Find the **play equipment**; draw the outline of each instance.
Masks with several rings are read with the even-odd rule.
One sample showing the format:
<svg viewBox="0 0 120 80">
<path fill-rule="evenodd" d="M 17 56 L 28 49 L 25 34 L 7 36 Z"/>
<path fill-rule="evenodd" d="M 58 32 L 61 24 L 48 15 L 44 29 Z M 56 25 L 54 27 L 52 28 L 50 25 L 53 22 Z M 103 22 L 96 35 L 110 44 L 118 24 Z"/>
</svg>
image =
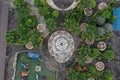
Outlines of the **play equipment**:
<svg viewBox="0 0 120 80">
<path fill-rule="evenodd" d="M 37 53 L 33 52 L 28 52 L 27 55 L 29 58 L 38 59 L 42 56 L 41 55 Z"/>
<path fill-rule="evenodd" d="M 29 68 L 30 68 L 28 64 L 21 63 L 22 70 L 21 77 L 22 75 L 22 80 L 26 80 L 27 76 L 28 76 L 30 71 L 29 72 Z"/>
<path fill-rule="evenodd" d="M 39 79 L 40 80 L 46 80 L 46 77 L 45 76 Z"/>
<path fill-rule="evenodd" d="M 35 80 L 46 80 L 46 77 L 44 76 L 40 78 L 39 77 L 39 76 L 36 72 L 35 76 Z"/>
<path fill-rule="evenodd" d="M 39 77 L 37 73 L 35 75 L 35 80 L 39 80 Z"/>
<path fill-rule="evenodd" d="M 115 31 L 120 31 L 120 8 L 114 8 L 113 11 L 113 15 L 116 16 L 116 19 L 114 23 L 113 22 L 114 30 Z"/>
</svg>

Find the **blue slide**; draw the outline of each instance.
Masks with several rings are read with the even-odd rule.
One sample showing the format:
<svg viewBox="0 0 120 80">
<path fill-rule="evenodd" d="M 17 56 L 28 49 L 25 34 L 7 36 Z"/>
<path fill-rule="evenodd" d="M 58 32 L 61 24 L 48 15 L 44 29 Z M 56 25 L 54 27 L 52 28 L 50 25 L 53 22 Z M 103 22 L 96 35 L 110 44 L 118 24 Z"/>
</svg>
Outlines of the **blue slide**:
<svg viewBox="0 0 120 80">
<path fill-rule="evenodd" d="M 120 31 L 120 8 L 114 8 L 113 11 L 113 15 L 116 16 L 116 19 L 114 23 L 113 22 L 113 27 L 114 31 Z"/>
</svg>

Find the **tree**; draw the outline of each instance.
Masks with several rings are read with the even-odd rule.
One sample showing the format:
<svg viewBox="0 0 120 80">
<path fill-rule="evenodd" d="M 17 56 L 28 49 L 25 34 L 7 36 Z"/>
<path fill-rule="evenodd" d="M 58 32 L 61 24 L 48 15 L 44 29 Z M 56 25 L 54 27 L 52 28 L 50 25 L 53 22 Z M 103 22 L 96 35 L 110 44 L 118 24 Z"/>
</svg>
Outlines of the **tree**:
<svg viewBox="0 0 120 80">
<path fill-rule="evenodd" d="M 107 33 L 108 33 L 113 31 L 113 25 L 109 23 L 106 23 L 104 26 L 105 29 Z"/>
<path fill-rule="evenodd" d="M 19 7 L 21 8 L 17 7 L 16 6 L 17 15 L 18 19 L 22 19 L 23 20 L 28 18 L 30 13 L 30 9 L 27 7 Z"/>
<path fill-rule="evenodd" d="M 75 79 L 76 80 L 77 72 L 75 70 L 74 65 L 71 65 L 67 70 L 67 75 L 68 79 L 72 79 L 71 80 Z"/>
<path fill-rule="evenodd" d="M 56 20 L 52 18 L 50 18 L 46 20 L 47 27 L 50 32 L 51 32 L 57 29 L 57 22 L 53 20 Z"/>
<path fill-rule="evenodd" d="M 25 5 L 24 1 L 20 0 L 14 0 L 14 5 L 18 7 L 23 7 L 21 6 Z"/>
<path fill-rule="evenodd" d="M 82 80 L 87 80 L 87 78 L 86 74 L 82 73 L 81 73 L 78 71 L 76 71 L 74 65 L 71 65 L 70 68 L 67 69 L 67 76 L 69 80 L 79 80 L 77 79 Z"/>
<path fill-rule="evenodd" d="M 91 52 L 90 46 L 86 46 L 82 45 L 82 46 L 79 50 L 78 57 L 77 55 L 77 59 L 79 63 L 79 64 L 84 65 L 85 65 L 86 60 L 88 55 L 92 53 Z"/>
<path fill-rule="evenodd" d="M 97 58 L 99 54 L 101 54 L 99 50 L 95 48 L 93 48 L 91 53 L 88 55 L 94 59 L 96 59 Z"/>
<path fill-rule="evenodd" d="M 98 35 L 101 36 L 105 35 L 106 32 L 105 29 L 100 27 L 99 29 L 98 27 Z"/>
<path fill-rule="evenodd" d="M 102 16 L 106 19 L 110 19 L 112 14 L 107 8 L 102 14 Z"/>
<path fill-rule="evenodd" d="M 74 20 L 76 19 L 69 19 L 69 18 L 65 20 L 64 25 L 63 23 L 64 28 L 68 29 L 72 34 L 77 35 L 80 33 L 80 29 L 79 24 Z"/>
<path fill-rule="evenodd" d="M 113 59 L 115 55 L 113 51 L 111 50 L 106 50 L 103 54 L 103 55 L 106 60 L 112 60 Z"/>
<path fill-rule="evenodd" d="M 91 8 L 95 8 L 96 6 L 96 0 L 90 0 L 90 4 L 89 2 Z"/>
<path fill-rule="evenodd" d="M 82 39 L 85 40 L 83 39 L 87 40 L 85 39 L 90 40 L 94 40 L 96 38 L 97 32 L 97 27 L 94 25 L 89 24 L 86 32 L 82 32 Z"/>
<path fill-rule="evenodd" d="M 43 43 L 43 38 L 42 34 L 37 31 L 33 31 L 31 36 L 30 39 L 32 41 L 34 48 L 42 47 Z"/>
<path fill-rule="evenodd" d="M 46 0 L 34 0 L 34 3 L 35 7 L 39 7 L 37 8 L 42 7 L 44 7 L 42 6 L 46 4 Z"/>
<path fill-rule="evenodd" d="M 55 10 L 52 12 L 52 16 L 55 16 L 53 17 L 58 18 L 59 14 L 59 11 Z"/>
<path fill-rule="evenodd" d="M 6 40 L 8 44 L 16 44 L 19 40 L 20 36 L 18 32 L 15 30 L 10 30 L 12 31 L 8 31 L 6 36 Z"/>
<path fill-rule="evenodd" d="M 101 25 L 105 24 L 105 20 L 106 21 L 104 17 L 100 16 L 99 15 L 96 19 L 97 24 L 100 25 Z"/>
<path fill-rule="evenodd" d="M 34 17 L 28 17 L 30 18 L 26 19 L 25 24 L 26 26 L 31 27 L 36 27 L 38 23 L 37 19 Z"/>
<path fill-rule="evenodd" d="M 27 32 L 27 28 L 24 24 L 20 23 L 18 26 L 18 31 L 22 37 L 22 35 L 27 35 L 28 31 Z"/>
<path fill-rule="evenodd" d="M 41 4 L 40 0 L 34 0 L 34 3 L 35 7 L 40 7 L 41 5 L 39 4 Z"/>
<path fill-rule="evenodd" d="M 112 72 L 111 74 L 110 70 L 105 70 L 102 77 L 103 79 L 104 80 L 113 80 L 112 77 Z"/>
</svg>

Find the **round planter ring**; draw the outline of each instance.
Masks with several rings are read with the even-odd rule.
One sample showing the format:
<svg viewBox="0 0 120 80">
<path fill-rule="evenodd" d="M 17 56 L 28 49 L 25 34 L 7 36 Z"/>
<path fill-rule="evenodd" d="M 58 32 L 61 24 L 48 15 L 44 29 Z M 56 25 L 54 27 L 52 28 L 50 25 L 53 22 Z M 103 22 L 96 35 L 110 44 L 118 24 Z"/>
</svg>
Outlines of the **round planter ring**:
<svg viewBox="0 0 120 80">
<path fill-rule="evenodd" d="M 37 26 L 37 30 L 40 32 L 44 32 L 46 29 L 46 24 L 40 23 L 42 24 L 38 24 Z"/>
<path fill-rule="evenodd" d="M 25 43 L 25 47 L 28 49 L 33 49 L 33 44 L 30 40 L 26 45 Z"/>
<path fill-rule="evenodd" d="M 88 56 L 87 57 L 85 64 L 86 63 L 92 63 L 93 60 L 94 59 Z"/>
<path fill-rule="evenodd" d="M 93 78 L 88 78 L 88 80 L 96 80 Z"/>
<path fill-rule="evenodd" d="M 99 71 L 103 71 L 105 68 L 105 66 L 103 62 L 97 62 L 95 65 L 96 69 Z"/>
<path fill-rule="evenodd" d="M 98 47 L 100 51 L 104 51 L 106 48 L 107 47 L 105 42 L 101 41 L 97 44 L 97 48 Z"/>
<path fill-rule="evenodd" d="M 86 8 L 85 7 L 84 12 L 85 16 L 91 16 L 93 12 L 92 8 L 88 8 L 90 7 Z"/>
<path fill-rule="evenodd" d="M 90 40 L 86 39 L 85 42 L 86 44 L 91 45 L 94 43 L 94 39 Z"/>
<path fill-rule="evenodd" d="M 98 5 L 98 9 L 103 10 L 107 8 L 108 7 L 107 3 L 103 2 L 102 2 Z"/>
<path fill-rule="evenodd" d="M 85 32 L 87 29 L 88 24 L 86 23 L 82 23 L 80 26 L 80 30 Z"/>
<path fill-rule="evenodd" d="M 80 1 L 80 0 L 77 1 L 75 0 L 73 2 L 68 8 L 62 9 L 56 6 L 56 4 L 52 1 L 54 0 L 47 0 L 47 2 L 51 8 L 52 6 L 53 9 L 60 10 L 67 10 L 74 9 Z"/>
</svg>

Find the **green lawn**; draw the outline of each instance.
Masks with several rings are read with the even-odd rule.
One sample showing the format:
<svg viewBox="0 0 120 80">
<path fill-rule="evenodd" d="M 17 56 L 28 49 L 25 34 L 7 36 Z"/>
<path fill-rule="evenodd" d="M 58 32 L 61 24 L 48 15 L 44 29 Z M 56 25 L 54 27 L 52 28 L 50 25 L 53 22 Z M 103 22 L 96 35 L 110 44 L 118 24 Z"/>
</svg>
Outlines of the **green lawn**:
<svg viewBox="0 0 120 80">
<path fill-rule="evenodd" d="M 41 77 L 45 76 L 47 79 L 48 80 L 56 80 L 56 74 L 51 72 L 45 67 L 44 63 L 41 62 L 41 61 L 29 58 L 28 58 L 26 53 L 19 53 L 17 59 L 16 65 L 16 69 L 15 80 L 21 80 L 22 79 L 21 76 L 22 69 L 21 64 L 22 63 L 28 64 L 30 66 L 30 70 L 29 68 L 30 72 L 28 76 L 27 75 L 27 80 L 35 80 L 35 74 L 36 74 L 35 70 L 35 66 L 38 66 L 36 65 L 41 66 L 41 72 L 38 72 L 39 76 L 40 77 Z"/>
</svg>

